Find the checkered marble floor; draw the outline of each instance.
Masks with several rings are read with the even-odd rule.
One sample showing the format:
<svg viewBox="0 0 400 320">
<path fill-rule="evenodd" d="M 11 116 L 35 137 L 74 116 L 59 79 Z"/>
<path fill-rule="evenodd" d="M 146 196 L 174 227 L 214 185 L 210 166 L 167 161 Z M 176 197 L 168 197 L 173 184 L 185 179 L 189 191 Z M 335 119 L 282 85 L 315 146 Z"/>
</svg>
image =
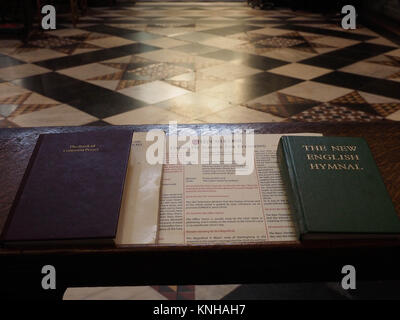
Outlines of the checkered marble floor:
<svg viewBox="0 0 400 320">
<path fill-rule="evenodd" d="M 300 121 L 353 121 L 400 120 L 400 42 L 395 43 L 362 26 L 355 30 L 346 31 L 340 28 L 335 18 L 284 9 L 265 11 L 250 9 L 245 3 L 165 2 L 140 2 L 134 5 L 120 5 L 112 8 L 102 7 L 91 8 L 87 16 L 83 17 L 74 29 L 68 21 L 59 19 L 57 30 L 49 32 L 36 32 L 26 44 L 16 39 L 0 40 L 0 127 L 71 125 L 90 125 L 164 123 L 173 120 L 183 123 Z"/>
</svg>

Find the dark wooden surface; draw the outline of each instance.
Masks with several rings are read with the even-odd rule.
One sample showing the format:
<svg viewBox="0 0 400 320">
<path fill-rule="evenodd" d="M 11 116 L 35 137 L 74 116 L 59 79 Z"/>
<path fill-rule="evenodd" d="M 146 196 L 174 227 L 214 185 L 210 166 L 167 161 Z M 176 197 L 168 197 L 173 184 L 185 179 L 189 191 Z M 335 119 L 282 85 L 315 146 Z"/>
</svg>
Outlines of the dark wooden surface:
<svg viewBox="0 0 400 320">
<path fill-rule="evenodd" d="M 258 133 L 320 132 L 326 135 L 355 136 L 363 137 L 367 140 L 384 179 L 386 185 L 398 212 L 400 211 L 400 123 L 393 122 L 367 124 L 365 123 L 345 124 L 296 123 L 241 124 L 184 125 L 178 128 L 184 134 L 185 127 L 209 134 L 213 133 L 217 134 L 226 128 L 233 129 L 239 128 L 243 129 L 252 128 Z M 100 130 L 110 130 L 110 127 L 46 127 L 48 128 L 0 129 L 0 171 L 1 175 L 0 186 L 0 231 L 2 230 L 9 210 L 39 134 L 44 133 L 70 132 Z M 137 130 L 143 131 L 153 128 L 162 128 L 168 133 L 168 126 L 131 126 Z"/>
<path fill-rule="evenodd" d="M 169 246 L 137 246 L 126 248 L 103 247 L 49 248 L 18 250 L 0 248 L 0 265 L 4 272 L 1 280 L 10 282 L 10 274 L 17 273 L 21 280 L 20 286 L 27 286 L 30 280 L 41 276 L 39 267 L 45 263 L 55 265 L 62 276 L 62 285 L 67 286 L 169 284 L 236 283 L 275 281 L 293 281 L 336 280 L 341 277 L 340 270 L 344 264 L 357 265 L 360 269 L 360 277 L 367 279 L 397 278 L 400 265 L 400 242 L 391 240 L 367 241 L 328 241 L 304 243 L 280 243 L 251 245 Z M 177 128 L 180 134 L 185 134 L 185 128 L 196 129 L 198 133 L 217 134 L 224 129 L 254 129 L 256 133 L 280 133 L 317 132 L 333 136 L 355 136 L 364 137 L 368 142 L 398 214 L 400 210 L 400 123 L 392 122 L 377 122 L 375 123 L 324 123 L 205 124 L 199 125 L 181 125 Z M 2 230 L 21 179 L 38 136 L 43 133 L 70 132 L 100 130 L 110 130 L 110 127 L 46 127 L 48 128 L 0 129 L 0 230 Z M 131 126 L 137 131 L 144 131 L 154 128 L 162 128 L 168 133 L 168 126 Z"/>
</svg>

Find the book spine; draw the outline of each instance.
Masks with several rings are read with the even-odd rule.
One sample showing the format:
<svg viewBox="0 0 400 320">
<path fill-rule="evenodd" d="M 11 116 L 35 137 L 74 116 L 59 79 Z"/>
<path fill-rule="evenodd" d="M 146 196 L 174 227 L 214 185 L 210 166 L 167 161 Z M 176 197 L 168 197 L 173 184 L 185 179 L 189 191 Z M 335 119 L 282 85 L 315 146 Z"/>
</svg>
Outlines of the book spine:
<svg viewBox="0 0 400 320">
<path fill-rule="evenodd" d="M 118 218 L 120 218 L 121 209 L 122 205 L 123 195 L 125 188 L 126 181 L 128 168 L 129 164 L 129 160 L 131 156 L 131 153 L 133 153 L 132 146 L 132 142 L 134 131 L 135 130 L 131 130 L 130 135 L 130 145 L 129 150 L 126 155 L 125 162 L 123 170 L 124 174 L 123 180 L 121 185 L 121 189 L 119 193 L 120 194 L 119 203 Z M 118 229 L 118 222 L 115 226 L 114 233 L 116 236 Z M 113 242 L 115 243 L 115 238 Z"/>
<path fill-rule="evenodd" d="M 30 174 L 31 169 L 34 163 L 44 136 L 40 135 L 37 141 L 34 149 L 31 156 L 18 189 L 12 205 L 1 235 L 0 238 L 0 243 L 4 244 L 4 243 L 7 239 L 7 233 L 18 204 L 23 192 L 25 186 Z"/>
<path fill-rule="evenodd" d="M 299 190 L 296 175 L 293 166 L 294 166 L 293 157 L 291 156 L 290 147 L 285 141 L 287 140 L 281 137 L 278 147 L 278 161 L 282 175 L 283 180 L 286 187 L 287 195 L 288 199 L 289 207 L 294 218 L 294 222 L 296 230 L 297 238 L 301 239 L 302 235 L 307 234 L 306 224 L 305 224 L 303 212 L 301 204 Z"/>
</svg>

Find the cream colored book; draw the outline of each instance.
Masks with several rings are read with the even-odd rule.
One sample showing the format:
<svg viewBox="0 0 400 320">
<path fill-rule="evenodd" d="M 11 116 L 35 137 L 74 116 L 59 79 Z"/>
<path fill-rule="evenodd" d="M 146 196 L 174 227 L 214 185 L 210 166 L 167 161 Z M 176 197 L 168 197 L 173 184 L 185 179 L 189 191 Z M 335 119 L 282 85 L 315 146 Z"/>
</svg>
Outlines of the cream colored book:
<svg viewBox="0 0 400 320">
<path fill-rule="evenodd" d="M 132 140 L 132 145 L 126 177 L 124 190 L 120 212 L 116 242 L 118 246 L 144 244 L 155 244 L 157 241 L 159 217 L 160 191 L 163 164 L 149 164 L 146 160 L 146 150 L 153 142 L 146 141 L 146 136 L 147 132 L 134 132 Z"/>
</svg>

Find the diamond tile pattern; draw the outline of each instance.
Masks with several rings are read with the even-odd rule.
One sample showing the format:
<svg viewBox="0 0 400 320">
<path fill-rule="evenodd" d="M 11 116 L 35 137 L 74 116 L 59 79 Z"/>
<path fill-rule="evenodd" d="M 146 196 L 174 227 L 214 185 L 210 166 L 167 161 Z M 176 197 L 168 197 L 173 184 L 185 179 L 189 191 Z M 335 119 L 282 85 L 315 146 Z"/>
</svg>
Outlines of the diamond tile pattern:
<svg viewBox="0 0 400 320">
<path fill-rule="evenodd" d="M 36 31 L 25 44 L 17 39 L 0 39 L 0 127 L 40 125 L 93 125 L 151 123 L 165 123 L 175 117 L 178 121 L 189 123 L 236 121 L 353 121 L 398 120 L 400 109 L 400 54 L 399 41 L 389 40 L 360 25 L 356 30 L 346 31 L 340 28 L 335 18 L 287 9 L 255 10 L 240 2 L 195 2 L 140 2 L 133 5 L 126 2 L 111 10 L 107 7 L 93 7 L 74 28 L 60 16 L 56 30 L 48 32 Z"/>
</svg>

